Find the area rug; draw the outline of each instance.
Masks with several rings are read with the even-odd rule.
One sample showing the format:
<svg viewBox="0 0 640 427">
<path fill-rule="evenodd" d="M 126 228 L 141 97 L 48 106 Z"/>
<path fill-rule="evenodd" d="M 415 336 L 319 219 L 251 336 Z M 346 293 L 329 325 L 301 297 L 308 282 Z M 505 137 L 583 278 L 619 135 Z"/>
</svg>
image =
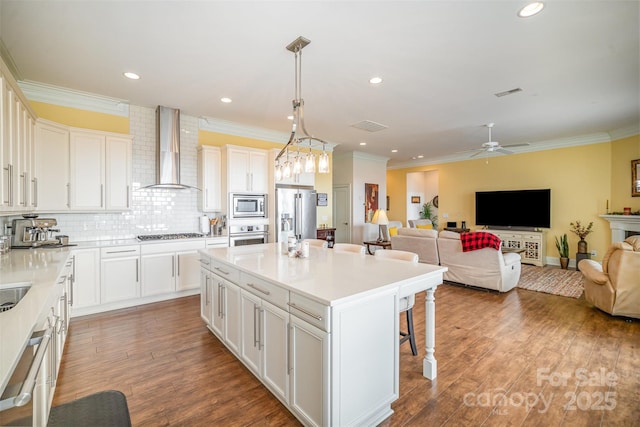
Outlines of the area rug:
<svg viewBox="0 0 640 427">
<path fill-rule="evenodd" d="M 559 268 L 549 267 L 541 267 L 522 264 L 521 276 L 517 285 L 518 288 L 575 298 L 579 298 L 582 294 L 584 289 L 583 282 L 583 276 L 581 272 L 573 270 L 564 270 Z"/>
</svg>

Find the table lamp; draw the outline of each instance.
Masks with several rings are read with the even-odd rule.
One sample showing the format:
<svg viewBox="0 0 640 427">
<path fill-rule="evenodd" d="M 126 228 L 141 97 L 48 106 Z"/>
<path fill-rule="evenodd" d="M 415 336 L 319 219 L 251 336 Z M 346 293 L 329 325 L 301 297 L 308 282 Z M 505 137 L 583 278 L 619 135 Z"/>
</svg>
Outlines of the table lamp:
<svg viewBox="0 0 640 427">
<path fill-rule="evenodd" d="M 387 226 L 389 222 L 388 218 L 386 214 L 386 211 L 382 209 L 375 210 L 371 223 L 379 225 L 379 236 L 377 241 L 382 242 L 386 241 L 387 231 Z"/>
</svg>

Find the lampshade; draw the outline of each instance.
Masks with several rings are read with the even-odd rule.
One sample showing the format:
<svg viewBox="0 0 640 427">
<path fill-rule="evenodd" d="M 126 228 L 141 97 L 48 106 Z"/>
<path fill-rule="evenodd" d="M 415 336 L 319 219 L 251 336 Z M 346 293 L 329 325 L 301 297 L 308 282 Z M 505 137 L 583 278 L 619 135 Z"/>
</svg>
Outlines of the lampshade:
<svg viewBox="0 0 640 427">
<path fill-rule="evenodd" d="M 371 222 L 374 224 L 383 225 L 388 225 L 389 221 L 385 210 L 381 209 L 379 209 L 375 211 L 375 212 Z"/>
</svg>

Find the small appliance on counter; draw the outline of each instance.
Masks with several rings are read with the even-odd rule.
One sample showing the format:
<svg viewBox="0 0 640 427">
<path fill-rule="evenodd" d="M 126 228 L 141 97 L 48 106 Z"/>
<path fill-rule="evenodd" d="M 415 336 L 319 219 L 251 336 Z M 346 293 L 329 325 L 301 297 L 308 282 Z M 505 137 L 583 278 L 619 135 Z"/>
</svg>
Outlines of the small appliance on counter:
<svg viewBox="0 0 640 427">
<path fill-rule="evenodd" d="M 58 240 L 53 238 L 53 233 L 61 231 L 55 228 L 57 225 L 57 220 L 52 218 L 38 218 L 38 216 L 33 214 L 24 214 L 22 219 L 16 219 L 12 220 L 11 233 L 11 248 L 31 248 L 55 244 L 59 244 Z"/>
</svg>

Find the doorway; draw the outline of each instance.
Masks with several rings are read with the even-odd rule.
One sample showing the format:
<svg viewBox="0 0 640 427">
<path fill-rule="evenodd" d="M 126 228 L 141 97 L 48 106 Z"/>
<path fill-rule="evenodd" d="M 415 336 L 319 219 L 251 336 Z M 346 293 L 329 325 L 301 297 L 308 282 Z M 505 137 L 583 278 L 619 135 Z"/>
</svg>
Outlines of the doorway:
<svg viewBox="0 0 640 427">
<path fill-rule="evenodd" d="M 335 185 L 333 188 L 333 216 L 335 231 L 335 243 L 351 243 L 351 185 Z"/>
</svg>

